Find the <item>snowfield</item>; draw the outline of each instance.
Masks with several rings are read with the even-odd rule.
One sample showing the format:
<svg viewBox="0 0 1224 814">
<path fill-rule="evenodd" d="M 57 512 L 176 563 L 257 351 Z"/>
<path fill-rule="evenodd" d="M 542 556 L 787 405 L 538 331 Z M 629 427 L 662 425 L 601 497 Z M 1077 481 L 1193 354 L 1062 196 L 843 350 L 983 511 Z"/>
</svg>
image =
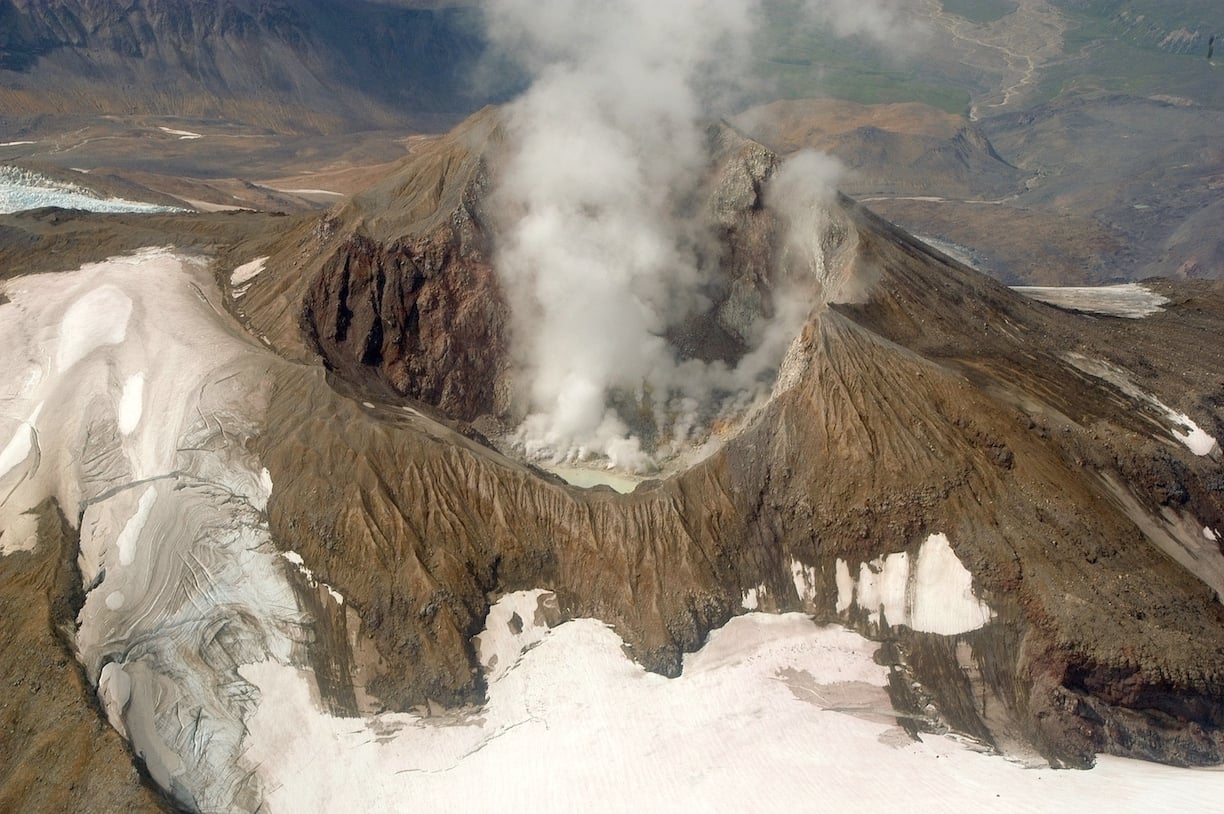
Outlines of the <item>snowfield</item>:
<svg viewBox="0 0 1224 814">
<path fill-rule="evenodd" d="M 131 741 L 156 783 L 205 810 L 227 810 L 256 793 L 239 758 L 252 688 L 236 677 L 237 664 L 273 658 L 288 664 L 291 652 L 304 639 L 303 618 L 268 530 L 265 511 L 272 480 L 245 445 L 261 422 L 268 366 L 276 360 L 225 318 L 205 263 L 163 250 L 147 250 L 66 273 L 26 276 L 2 284 L 9 302 L 0 306 L 0 356 L 5 372 L 0 391 L 0 554 L 35 545 L 33 508 L 53 496 L 80 533 L 79 564 L 86 592 L 76 637 L 77 651 L 110 722 Z"/>
<path fill-rule="evenodd" d="M 685 658 L 683 674 L 674 680 L 648 673 L 627 658 L 616 632 L 595 620 L 574 620 L 539 635 L 510 669 L 493 675 L 485 708 L 436 717 L 387 714 L 366 721 L 333 718 L 320 711 L 305 673 L 271 662 L 242 668 L 242 675 L 260 687 L 262 701 L 251 721 L 246 760 L 259 768 L 274 812 L 511 811 L 552 812 L 706 811 L 1007 812 L 1103 810 L 1117 812 L 1212 810 L 1224 792 L 1224 771 L 1187 770 L 1105 757 L 1089 772 L 1029 768 L 980 751 L 974 744 L 952 737 L 925 736 L 916 743 L 897 725 L 885 690 L 887 669 L 872 661 L 876 645 L 841 627 L 819 627 L 802 614 L 748 614 L 712 633 L 703 649 Z M 503 627 L 507 613 L 495 605 L 489 627 Z M 506 601 L 521 611 L 530 598 L 515 594 Z"/>
<path fill-rule="evenodd" d="M 1165 297 L 1138 283 L 1091 287 L 1071 287 L 1012 286 L 1012 290 L 1045 304 L 1067 310 L 1133 319 L 1145 318 L 1160 312 L 1169 300 Z"/>
</svg>

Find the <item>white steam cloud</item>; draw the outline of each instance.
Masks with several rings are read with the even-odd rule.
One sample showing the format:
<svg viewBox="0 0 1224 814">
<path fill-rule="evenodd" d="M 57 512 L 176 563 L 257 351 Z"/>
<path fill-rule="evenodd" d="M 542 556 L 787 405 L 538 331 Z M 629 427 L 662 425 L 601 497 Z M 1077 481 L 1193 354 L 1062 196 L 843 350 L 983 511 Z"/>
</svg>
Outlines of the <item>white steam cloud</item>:
<svg viewBox="0 0 1224 814">
<path fill-rule="evenodd" d="M 532 86 L 505 111 L 510 154 L 498 181 L 499 246 L 496 260 L 511 307 L 525 419 L 515 439 L 529 457 L 555 460 L 598 458 L 619 469 L 644 470 L 700 438 L 699 425 L 719 409 L 741 409 L 770 385 L 760 380 L 775 369 L 811 307 L 811 289 L 774 290 L 773 320 L 758 326 L 750 352 L 731 370 L 722 364 L 679 359 L 663 335 L 691 313 L 708 308 L 700 292 L 709 265 L 709 235 L 692 218 L 692 199 L 707 163 L 704 125 L 709 104 L 745 73 L 759 0 L 488 0 L 486 14 L 489 37 L 530 72 Z M 820 214 L 829 201 L 834 177 L 832 159 L 805 157 L 781 171 L 770 200 L 788 213 L 792 231 L 810 234 L 809 244 L 787 244 L 788 265 L 808 251 L 819 257 Z M 652 419 L 658 445 L 647 451 L 611 402 Z M 859 31 L 867 17 L 844 18 L 849 31 Z M 835 10 L 841 0 L 812 0 Z"/>
</svg>

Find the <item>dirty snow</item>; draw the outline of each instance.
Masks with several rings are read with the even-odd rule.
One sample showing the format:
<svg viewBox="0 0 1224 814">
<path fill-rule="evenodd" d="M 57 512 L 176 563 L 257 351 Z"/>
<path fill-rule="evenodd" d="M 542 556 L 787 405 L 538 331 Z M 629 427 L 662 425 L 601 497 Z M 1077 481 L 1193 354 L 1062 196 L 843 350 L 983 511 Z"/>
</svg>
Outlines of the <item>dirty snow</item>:
<svg viewBox="0 0 1224 814">
<path fill-rule="evenodd" d="M 1057 287 L 1013 286 L 1012 290 L 1045 304 L 1064 309 L 1134 319 L 1144 318 L 1160 312 L 1169 299 L 1138 283 L 1127 284 L 1093 287 Z"/>
<path fill-rule="evenodd" d="M 236 287 L 241 286 L 249 282 L 264 271 L 265 265 L 268 258 L 265 256 L 252 260 L 237 267 L 232 272 L 230 278 L 231 286 Z"/>
<path fill-rule="evenodd" d="M 1172 408 L 1154 396 L 1145 392 L 1134 384 L 1128 372 L 1107 362 L 1093 359 L 1077 353 L 1066 353 L 1063 358 L 1078 370 L 1112 384 L 1125 394 L 1138 401 L 1149 405 L 1160 414 L 1171 435 L 1197 456 L 1210 455 L 1218 446 L 1217 440 L 1205 432 L 1188 416 Z"/>
<path fill-rule="evenodd" d="M 495 681 L 512 669 L 521 655 L 544 639 L 550 627 L 548 619 L 551 611 L 559 616 L 559 609 L 555 595 L 549 591 L 537 589 L 506 594 L 492 605 L 486 617 L 485 629 L 472 640 L 479 660 L 489 682 Z"/>
<path fill-rule="evenodd" d="M 1127 516 L 1143 533 L 1147 540 L 1177 562 L 1188 572 L 1214 590 L 1218 601 L 1224 603 L 1224 557 L 1216 540 L 1207 534 L 1201 522 L 1188 514 L 1181 513 L 1168 506 L 1161 507 L 1159 514 L 1151 513 L 1130 489 L 1108 474 L 1100 476 L 1104 483 L 1117 498 Z"/>
</svg>

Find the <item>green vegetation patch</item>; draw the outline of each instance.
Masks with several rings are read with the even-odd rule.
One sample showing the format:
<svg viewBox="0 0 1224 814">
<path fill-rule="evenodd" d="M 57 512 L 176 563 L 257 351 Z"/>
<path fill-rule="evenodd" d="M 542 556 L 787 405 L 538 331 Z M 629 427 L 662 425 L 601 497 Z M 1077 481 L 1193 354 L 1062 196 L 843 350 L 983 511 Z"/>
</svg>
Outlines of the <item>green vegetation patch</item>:
<svg viewBox="0 0 1224 814">
<path fill-rule="evenodd" d="M 1205 56 L 1208 38 L 1213 34 L 1224 34 L 1224 4 L 1217 0 L 1077 0 L 1055 0 L 1056 5 L 1086 20 L 1098 23 L 1114 37 L 1140 47 L 1172 53 Z"/>
<path fill-rule="evenodd" d="M 984 24 L 996 21 L 1014 12 L 1018 7 L 1018 0 L 940 0 L 944 12 L 957 15 L 972 22 Z"/>
<path fill-rule="evenodd" d="M 823 65 L 798 64 L 775 59 L 761 64 L 758 70 L 770 80 L 770 97 L 791 99 L 814 98 L 832 98 L 864 104 L 919 102 L 955 115 L 964 115 L 971 101 L 970 94 L 965 90 L 922 81 L 901 70 L 890 70 L 871 66 L 847 64 Z"/>
<path fill-rule="evenodd" d="M 765 90 L 759 102 L 771 98 L 834 98 L 866 104 L 906 102 L 920 102 L 957 115 L 966 113 L 970 102 L 970 94 L 962 88 L 951 87 L 925 72 L 895 48 L 858 37 L 839 38 L 818 20 L 802 13 L 799 5 L 769 2 L 765 6 L 765 26 L 756 44 L 757 58 L 755 73 Z"/>
<path fill-rule="evenodd" d="M 1052 100 L 1064 94 L 1102 92 L 1141 96 L 1162 96 L 1186 98 L 1209 107 L 1224 109 L 1224 83 L 1220 71 L 1205 60 L 1206 41 L 1201 42 L 1201 52 L 1180 52 L 1170 48 L 1156 48 L 1137 38 L 1126 39 L 1118 35 L 1114 19 L 1088 15 L 1080 8 L 1064 38 L 1066 58 L 1043 72 L 1033 103 L 1038 104 Z M 1217 55 L 1221 45 L 1217 41 Z"/>
</svg>

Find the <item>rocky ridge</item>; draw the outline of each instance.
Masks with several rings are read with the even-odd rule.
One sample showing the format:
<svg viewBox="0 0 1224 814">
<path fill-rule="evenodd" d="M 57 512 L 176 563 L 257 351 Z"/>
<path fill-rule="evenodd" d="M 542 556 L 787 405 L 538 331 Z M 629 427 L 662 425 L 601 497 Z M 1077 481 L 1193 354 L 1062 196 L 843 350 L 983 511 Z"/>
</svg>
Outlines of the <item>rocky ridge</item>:
<svg viewBox="0 0 1224 814">
<path fill-rule="evenodd" d="M 1060 764 L 1086 766 L 1098 750 L 1195 765 L 1220 761 L 1224 613 L 1213 589 L 1159 547 L 1202 548 L 1188 530 L 1224 523 L 1219 448 L 1198 456 L 1179 443 L 1162 398 L 1218 438 L 1224 428 L 1217 328 L 1224 293 L 1214 283 L 1178 290 L 1177 304 L 1143 322 L 1075 316 L 1028 300 L 939 254 L 844 198 L 838 206 L 838 267 L 868 293 L 863 302 L 817 308 L 793 345 L 772 402 L 714 456 L 675 477 L 625 496 L 567 486 L 462 436 L 468 417 L 498 400 L 467 402 L 459 411 L 418 373 L 396 382 L 386 359 L 365 354 L 370 346 L 426 342 L 414 363 L 447 360 L 439 373 L 490 386 L 487 366 L 464 370 L 465 336 L 435 340 L 399 313 L 416 302 L 418 326 L 463 323 L 474 302 L 441 296 L 396 302 L 422 276 L 441 291 L 447 274 L 471 274 L 463 247 L 479 244 L 479 192 L 487 186 L 496 149 L 471 138 L 496 128 L 479 117 L 379 189 L 393 207 L 355 216 L 362 202 L 336 211 L 287 243 L 241 302 L 251 329 L 299 359 L 338 323 L 326 320 L 355 265 L 372 270 L 382 296 L 349 296 L 345 341 L 317 345 L 336 378 L 301 368 L 280 384 L 262 451 L 278 485 L 269 507 L 274 538 L 291 540 L 313 570 L 345 596 L 378 657 L 363 668 L 379 674 L 364 686 L 388 706 L 479 698 L 470 642 L 493 595 L 534 586 L 556 590 L 566 617 L 595 616 L 615 626 L 645 666 L 671 674 L 707 631 L 743 609 L 747 590 L 767 610 L 795 610 L 852 623 L 893 644 L 899 676 L 912 676 L 931 717 L 1004 748 L 1029 745 Z M 912 630 L 848 601 L 836 578 L 917 548 L 933 533 L 944 533 L 995 617 L 986 627 L 951 638 Z M 1155 403 L 1073 365 L 1067 350 L 1125 369 Z M 734 160 L 711 167 L 723 180 L 747 172 L 758 149 L 741 140 Z M 447 246 L 429 275 L 414 270 L 421 246 Z M 479 357 L 499 378 L 511 368 L 487 351 Z M 746 219 L 761 208 L 751 195 L 737 212 Z M 748 251 L 759 268 L 770 268 L 771 258 Z M 485 300 L 485 314 L 505 307 Z"/>
</svg>

